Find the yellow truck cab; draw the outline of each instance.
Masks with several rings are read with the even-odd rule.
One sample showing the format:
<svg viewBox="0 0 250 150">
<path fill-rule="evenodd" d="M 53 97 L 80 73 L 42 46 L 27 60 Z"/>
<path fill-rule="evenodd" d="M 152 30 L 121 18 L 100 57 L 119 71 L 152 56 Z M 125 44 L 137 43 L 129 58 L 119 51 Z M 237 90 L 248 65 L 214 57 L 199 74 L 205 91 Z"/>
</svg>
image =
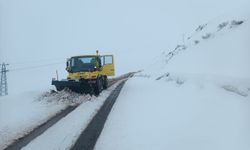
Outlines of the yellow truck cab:
<svg viewBox="0 0 250 150">
<path fill-rule="evenodd" d="M 73 91 L 81 93 L 93 93 L 98 96 L 100 92 L 108 87 L 108 76 L 114 76 L 115 74 L 114 61 L 114 56 L 112 55 L 99 55 L 97 50 L 97 55 L 86 55 L 74 56 L 68 59 L 66 65 L 66 70 L 67 70 L 69 74 L 68 75 L 67 80 L 60 81 L 54 80 L 52 81 L 52 85 L 55 85 L 57 90 L 60 91 L 64 89 L 65 88 L 71 89 Z"/>
</svg>

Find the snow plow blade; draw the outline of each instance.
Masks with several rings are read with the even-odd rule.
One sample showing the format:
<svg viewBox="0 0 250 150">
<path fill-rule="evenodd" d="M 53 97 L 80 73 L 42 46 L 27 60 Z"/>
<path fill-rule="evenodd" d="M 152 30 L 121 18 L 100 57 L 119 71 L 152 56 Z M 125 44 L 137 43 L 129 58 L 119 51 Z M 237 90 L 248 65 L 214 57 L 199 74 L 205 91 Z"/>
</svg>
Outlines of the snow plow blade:
<svg viewBox="0 0 250 150">
<path fill-rule="evenodd" d="M 80 81 L 82 82 L 76 81 L 63 81 L 53 80 L 52 82 L 52 86 L 53 85 L 56 87 L 57 91 L 62 91 L 64 89 L 69 89 L 74 92 L 81 93 L 92 93 L 93 91 L 92 84 L 91 84 L 86 81 Z"/>
</svg>

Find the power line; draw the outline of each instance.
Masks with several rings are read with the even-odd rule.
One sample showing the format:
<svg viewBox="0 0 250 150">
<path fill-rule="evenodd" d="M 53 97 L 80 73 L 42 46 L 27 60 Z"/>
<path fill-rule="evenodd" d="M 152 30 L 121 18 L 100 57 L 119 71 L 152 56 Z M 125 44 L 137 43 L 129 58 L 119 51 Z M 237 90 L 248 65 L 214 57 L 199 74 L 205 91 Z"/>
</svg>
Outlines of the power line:
<svg viewBox="0 0 250 150">
<path fill-rule="evenodd" d="M 58 62 L 54 63 L 46 64 L 33 66 L 18 68 L 10 69 L 9 71 L 13 72 L 14 71 L 18 71 L 27 70 L 40 68 L 45 67 L 56 65 L 66 63 L 64 62 Z"/>
<path fill-rule="evenodd" d="M 54 63 L 46 64 L 33 66 L 18 68 L 16 68 L 8 70 L 7 67 L 9 64 L 4 63 L 0 64 L 1 68 L 1 72 L 0 73 L 1 73 L 0 88 L 0 96 L 3 96 L 8 95 L 8 91 L 7 76 L 7 72 L 19 71 L 26 70 L 36 69 L 38 68 L 47 67 L 51 66 L 66 63 L 64 62 L 58 62 Z"/>
<path fill-rule="evenodd" d="M 64 57 L 60 57 L 62 58 L 56 58 L 46 59 L 42 59 L 36 60 L 38 59 L 34 60 L 29 60 L 21 61 L 11 62 L 8 64 L 15 65 L 20 65 L 27 64 L 36 63 L 43 62 L 54 61 L 63 60 L 67 59 Z"/>
</svg>

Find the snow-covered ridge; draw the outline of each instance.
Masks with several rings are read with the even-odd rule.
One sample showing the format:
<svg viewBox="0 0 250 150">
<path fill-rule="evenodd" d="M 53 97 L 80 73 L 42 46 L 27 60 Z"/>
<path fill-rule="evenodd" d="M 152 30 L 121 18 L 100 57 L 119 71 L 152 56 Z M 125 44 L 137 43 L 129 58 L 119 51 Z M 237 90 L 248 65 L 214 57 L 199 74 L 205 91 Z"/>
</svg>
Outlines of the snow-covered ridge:
<svg viewBox="0 0 250 150">
<path fill-rule="evenodd" d="M 184 43 L 180 44 L 179 44 L 171 51 L 167 53 L 165 52 L 162 53 L 165 58 L 165 62 L 167 63 L 175 56 L 180 52 L 187 49 L 197 45 L 205 41 L 218 36 L 221 36 L 237 28 L 245 22 L 245 20 L 236 20 L 232 19 L 234 20 L 224 21 L 223 21 L 216 26 L 215 22 L 211 25 L 207 23 L 205 24 L 200 25 L 195 29 L 194 33 L 185 40 Z M 186 42 L 188 43 L 185 43 Z"/>
</svg>

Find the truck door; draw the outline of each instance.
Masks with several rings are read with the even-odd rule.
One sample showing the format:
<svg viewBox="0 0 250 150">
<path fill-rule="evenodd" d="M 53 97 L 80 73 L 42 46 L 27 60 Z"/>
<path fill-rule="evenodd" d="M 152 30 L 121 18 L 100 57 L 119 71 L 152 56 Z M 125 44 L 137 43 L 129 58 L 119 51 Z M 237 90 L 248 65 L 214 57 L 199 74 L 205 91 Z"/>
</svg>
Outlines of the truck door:
<svg viewBox="0 0 250 150">
<path fill-rule="evenodd" d="M 108 76 L 113 76 L 115 75 L 114 60 L 114 56 L 112 55 L 103 55 L 102 57 L 101 55 L 102 65 L 103 63 L 103 67 L 102 71 L 103 73 L 104 74 Z"/>
</svg>

